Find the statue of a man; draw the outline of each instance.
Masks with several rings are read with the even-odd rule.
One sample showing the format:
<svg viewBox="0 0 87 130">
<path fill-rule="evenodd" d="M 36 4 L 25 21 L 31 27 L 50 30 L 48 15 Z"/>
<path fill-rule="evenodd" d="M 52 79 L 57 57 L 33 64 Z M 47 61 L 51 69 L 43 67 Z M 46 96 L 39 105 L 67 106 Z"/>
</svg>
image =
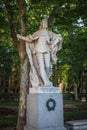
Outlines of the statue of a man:
<svg viewBox="0 0 87 130">
<path fill-rule="evenodd" d="M 22 36 L 18 34 L 17 37 L 18 38 L 23 40 L 26 41 L 26 51 L 29 59 L 30 65 L 30 72 L 29 77 L 30 75 L 30 80 L 32 87 L 45 86 L 49 87 L 52 86 L 52 82 L 49 79 L 52 73 L 52 69 L 51 66 L 52 64 L 56 64 L 57 59 L 56 54 L 56 52 L 62 48 L 62 41 L 63 41 L 61 36 L 60 34 L 56 34 L 48 30 L 48 26 L 47 19 L 43 19 L 41 22 L 41 24 L 39 30 L 32 34 L 33 35 L 26 36 Z"/>
</svg>

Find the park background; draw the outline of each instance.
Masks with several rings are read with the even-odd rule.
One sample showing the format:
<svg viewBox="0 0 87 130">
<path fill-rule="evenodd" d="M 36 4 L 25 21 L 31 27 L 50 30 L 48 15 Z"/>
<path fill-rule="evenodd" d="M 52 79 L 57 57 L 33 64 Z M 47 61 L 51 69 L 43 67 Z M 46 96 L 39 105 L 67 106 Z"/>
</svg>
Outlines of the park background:
<svg viewBox="0 0 87 130">
<path fill-rule="evenodd" d="M 0 126 L 1 128 L 9 126 L 13 126 L 16 127 L 16 123 L 19 128 L 21 124 L 24 124 L 24 107 L 23 110 L 23 116 L 22 120 L 18 115 L 20 121 L 17 123 L 18 107 L 20 110 L 20 98 L 26 94 L 26 87 L 28 90 L 29 80 L 28 74 L 29 72 L 29 65 L 25 50 L 25 43 L 22 41 L 18 41 L 16 36 L 18 32 L 22 35 L 27 35 L 31 34 L 37 30 L 40 22 L 43 18 L 47 18 L 49 25 L 49 29 L 58 34 L 61 34 L 63 38 L 62 50 L 57 53 L 58 60 L 56 65 L 52 66 L 53 68 L 53 73 L 51 77 L 53 83 L 55 87 L 59 86 L 63 94 L 64 100 L 64 120 L 87 119 L 87 18 L 86 14 L 87 10 L 87 0 L 60 0 L 62 1 L 56 0 L 19 0 L 0 0 L 0 37 L 1 35 L 0 42 Z M 25 84 L 23 84 L 23 76 L 25 80 Z M 22 103 L 26 101 L 22 99 Z M 22 128 L 19 129 L 22 130 Z"/>
</svg>

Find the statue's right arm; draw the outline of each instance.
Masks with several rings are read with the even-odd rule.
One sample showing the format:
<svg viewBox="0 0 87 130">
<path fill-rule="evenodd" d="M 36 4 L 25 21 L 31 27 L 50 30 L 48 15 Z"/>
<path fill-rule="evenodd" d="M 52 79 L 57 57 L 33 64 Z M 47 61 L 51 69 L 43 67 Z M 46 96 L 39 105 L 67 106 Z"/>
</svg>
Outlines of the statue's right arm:
<svg viewBox="0 0 87 130">
<path fill-rule="evenodd" d="M 22 36 L 19 34 L 17 34 L 17 38 L 25 41 L 25 42 L 32 43 L 34 41 L 38 40 L 39 36 L 38 35 L 34 35 Z"/>
<path fill-rule="evenodd" d="M 29 42 L 29 38 L 24 36 L 22 36 L 19 34 L 17 34 L 17 38 L 23 40 L 27 42 Z"/>
</svg>

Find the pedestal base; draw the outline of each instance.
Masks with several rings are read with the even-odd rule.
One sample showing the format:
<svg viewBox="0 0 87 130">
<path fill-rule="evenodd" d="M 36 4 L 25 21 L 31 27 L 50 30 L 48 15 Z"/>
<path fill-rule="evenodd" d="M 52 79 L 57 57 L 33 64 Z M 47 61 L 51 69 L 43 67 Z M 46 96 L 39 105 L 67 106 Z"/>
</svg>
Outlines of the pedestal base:
<svg viewBox="0 0 87 130">
<path fill-rule="evenodd" d="M 62 94 L 58 93 L 60 91 L 57 88 L 53 87 L 52 86 L 52 90 L 50 87 L 48 88 L 43 87 L 41 91 L 41 93 L 37 91 L 36 90 L 36 94 L 35 91 L 30 91 L 32 92 L 28 95 L 27 100 L 27 110 L 26 114 L 27 118 L 26 123 L 27 123 L 24 129 L 25 130 L 67 130 L 64 128 L 63 117 L 63 103 Z"/>
<path fill-rule="evenodd" d="M 65 127 L 57 127 L 51 128 L 53 127 L 49 128 L 44 128 L 38 129 L 30 127 L 25 127 L 24 130 L 66 130 Z"/>
<path fill-rule="evenodd" d="M 66 122 L 66 126 L 67 130 L 87 130 L 87 120 L 86 119 L 84 120 L 80 120 L 68 121 Z"/>
</svg>

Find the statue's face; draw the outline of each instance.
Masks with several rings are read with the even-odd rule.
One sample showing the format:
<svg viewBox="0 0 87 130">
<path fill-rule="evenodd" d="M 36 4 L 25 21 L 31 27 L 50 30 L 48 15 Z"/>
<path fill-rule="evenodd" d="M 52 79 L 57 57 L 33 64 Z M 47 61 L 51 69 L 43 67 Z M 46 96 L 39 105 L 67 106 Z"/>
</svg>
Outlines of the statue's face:
<svg viewBox="0 0 87 130">
<path fill-rule="evenodd" d="M 47 29 L 48 27 L 47 19 L 43 19 L 42 22 L 42 27 Z"/>
</svg>

